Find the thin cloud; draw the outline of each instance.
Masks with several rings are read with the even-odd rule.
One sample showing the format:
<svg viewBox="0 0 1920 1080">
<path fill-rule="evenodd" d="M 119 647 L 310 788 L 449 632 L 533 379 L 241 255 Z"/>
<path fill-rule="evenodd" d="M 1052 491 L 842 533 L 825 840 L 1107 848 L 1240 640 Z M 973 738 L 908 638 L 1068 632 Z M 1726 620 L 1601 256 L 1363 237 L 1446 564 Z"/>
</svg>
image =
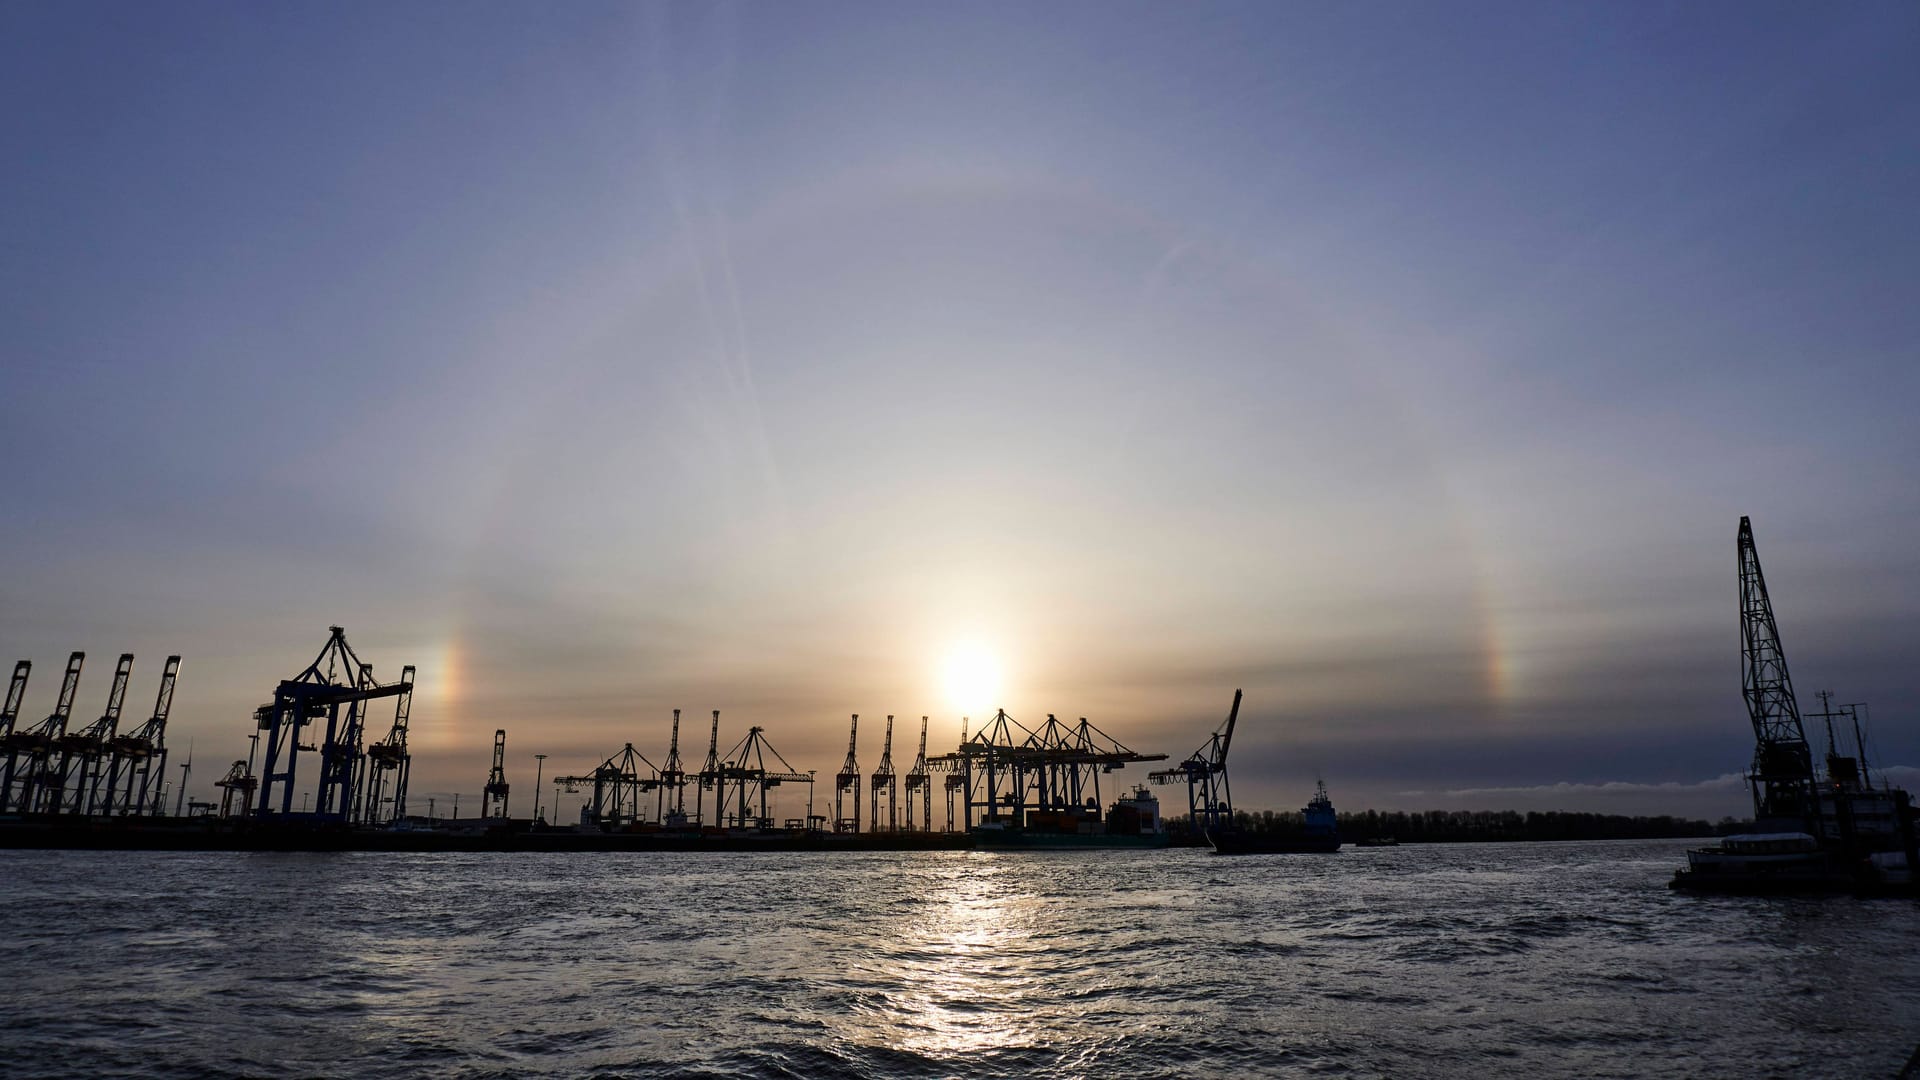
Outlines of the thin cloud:
<svg viewBox="0 0 1920 1080">
<path fill-rule="evenodd" d="M 1596 783 L 1579 783 L 1561 782 L 1543 785 L 1449 789 L 1440 791 L 1416 790 L 1397 792 L 1399 796 L 1407 798 L 1436 797 L 1451 799 L 1479 799 L 1493 797 L 1515 797 L 1519 798 L 1608 796 L 1675 795 L 1691 793 L 1716 793 L 1745 788 L 1744 778 L 1739 773 L 1728 773 L 1714 778 L 1688 783 L 1673 782 L 1649 783 L 1626 781 L 1608 781 Z"/>
</svg>

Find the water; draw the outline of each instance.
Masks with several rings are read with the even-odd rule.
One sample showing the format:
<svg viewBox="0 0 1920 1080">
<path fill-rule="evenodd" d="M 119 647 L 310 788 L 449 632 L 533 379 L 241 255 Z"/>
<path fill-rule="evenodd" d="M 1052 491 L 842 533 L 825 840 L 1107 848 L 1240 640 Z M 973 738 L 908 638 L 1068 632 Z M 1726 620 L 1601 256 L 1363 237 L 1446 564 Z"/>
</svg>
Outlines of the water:
<svg viewBox="0 0 1920 1080">
<path fill-rule="evenodd" d="M 1761 1076 L 1891 1076 L 1920 1039 L 1920 906 L 1900 901 L 1695 898 L 1663 888 L 1686 845 L 1666 841 L 1581 844 L 1420 846 L 1230 860 L 1193 852 L 457 855 L 0 852 L 0 984 L 7 991 L 0 1074 L 26 1076 L 1026 1076 Z"/>
</svg>

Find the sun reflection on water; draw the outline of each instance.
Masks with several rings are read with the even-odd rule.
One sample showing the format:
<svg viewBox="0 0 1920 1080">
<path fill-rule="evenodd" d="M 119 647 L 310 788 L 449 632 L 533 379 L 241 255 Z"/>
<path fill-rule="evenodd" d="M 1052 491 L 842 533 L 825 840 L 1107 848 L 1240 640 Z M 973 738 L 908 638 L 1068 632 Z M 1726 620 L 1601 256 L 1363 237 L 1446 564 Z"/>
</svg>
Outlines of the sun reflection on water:
<svg viewBox="0 0 1920 1080">
<path fill-rule="evenodd" d="M 860 985 L 878 991 L 845 1018 L 846 1029 L 835 1034 L 857 1044 L 883 1046 L 933 1059 L 948 1059 L 981 1051 L 1032 1047 L 1045 1042 L 1051 1010 L 1045 997 L 1048 947 L 1040 932 L 1046 901 L 1023 882 L 1005 857 L 977 853 L 950 861 L 928 880 L 883 941 L 862 952 L 861 970 L 852 974 Z"/>
</svg>

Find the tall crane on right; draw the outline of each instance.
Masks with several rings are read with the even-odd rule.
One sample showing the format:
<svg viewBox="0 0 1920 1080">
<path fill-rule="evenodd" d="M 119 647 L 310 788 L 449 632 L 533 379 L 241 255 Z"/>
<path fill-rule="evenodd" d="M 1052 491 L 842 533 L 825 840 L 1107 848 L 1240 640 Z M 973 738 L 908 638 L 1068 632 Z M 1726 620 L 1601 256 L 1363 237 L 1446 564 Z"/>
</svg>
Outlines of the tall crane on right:
<svg viewBox="0 0 1920 1080">
<path fill-rule="evenodd" d="M 1920 865 L 1911 795 L 1886 783 L 1872 785 L 1855 704 L 1834 713 L 1830 694 L 1821 693 L 1827 738 L 1824 774 L 1818 770 L 1799 709 L 1749 518 L 1741 517 L 1737 536 L 1743 696 L 1756 741 L 1748 778 L 1754 803 L 1753 831 L 1723 837 L 1719 845 L 1687 852 L 1688 866 L 1670 882 L 1675 889 L 1733 893 L 1834 892 L 1839 891 L 1915 893 L 1915 871 Z M 1839 717 L 1855 721 L 1853 754 L 1842 753 L 1832 722 Z"/>
<path fill-rule="evenodd" d="M 1750 776 L 1755 805 L 1756 826 L 1762 831 L 1800 830 L 1817 836 L 1821 813 L 1811 750 L 1808 744 L 1748 517 L 1741 517 L 1738 536 L 1743 694 L 1757 742 Z"/>
</svg>

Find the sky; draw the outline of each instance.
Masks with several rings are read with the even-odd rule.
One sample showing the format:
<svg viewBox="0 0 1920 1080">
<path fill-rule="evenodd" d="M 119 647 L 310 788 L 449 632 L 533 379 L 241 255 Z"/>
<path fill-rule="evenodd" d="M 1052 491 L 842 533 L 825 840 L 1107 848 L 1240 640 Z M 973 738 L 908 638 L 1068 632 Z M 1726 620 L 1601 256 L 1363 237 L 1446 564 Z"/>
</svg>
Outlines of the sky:
<svg viewBox="0 0 1920 1080">
<path fill-rule="evenodd" d="M 247 747 L 252 708 L 313 658 L 336 623 L 381 678 L 415 663 L 413 796 L 479 799 L 495 728 L 505 728 L 517 810 L 528 807 L 534 761 L 580 773 L 630 742 L 657 762 L 681 707 L 683 756 L 704 757 L 707 715 L 722 710 L 722 751 L 756 724 L 797 768 L 838 769 L 855 712 L 867 769 L 891 713 L 903 770 L 925 715 L 936 754 L 997 707 L 1026 723 L 1086 717 L 1138 751 L 1185 757 L 1246 693 L 1231 765 L 1241 806 L 1298 807 L 1322 775 L 1342 809 L 1555 808 L 1717 816 L 1750 808 L 1739 779 L 1753 741 L 1740 696 L 1735 529 L 1750 514 L 1804 711 L 1820 688 L 1870 705 L 1873 762 L 1920 766 L 1920 428 L 1920 9 L 1910 4 L 1130 4 L 49 4 L 0 5 L 0 457 L 0 658 L 35 661 L 26 714 L 45 715 L 67 651 L 88 651 L 77 714 L 98 715 L 115 654 L 137 654 L 131 698 L 144 711 L 166 654 L 184 655 L 169 744 L 196 753 L 195 795 Z"/>
</svg>

